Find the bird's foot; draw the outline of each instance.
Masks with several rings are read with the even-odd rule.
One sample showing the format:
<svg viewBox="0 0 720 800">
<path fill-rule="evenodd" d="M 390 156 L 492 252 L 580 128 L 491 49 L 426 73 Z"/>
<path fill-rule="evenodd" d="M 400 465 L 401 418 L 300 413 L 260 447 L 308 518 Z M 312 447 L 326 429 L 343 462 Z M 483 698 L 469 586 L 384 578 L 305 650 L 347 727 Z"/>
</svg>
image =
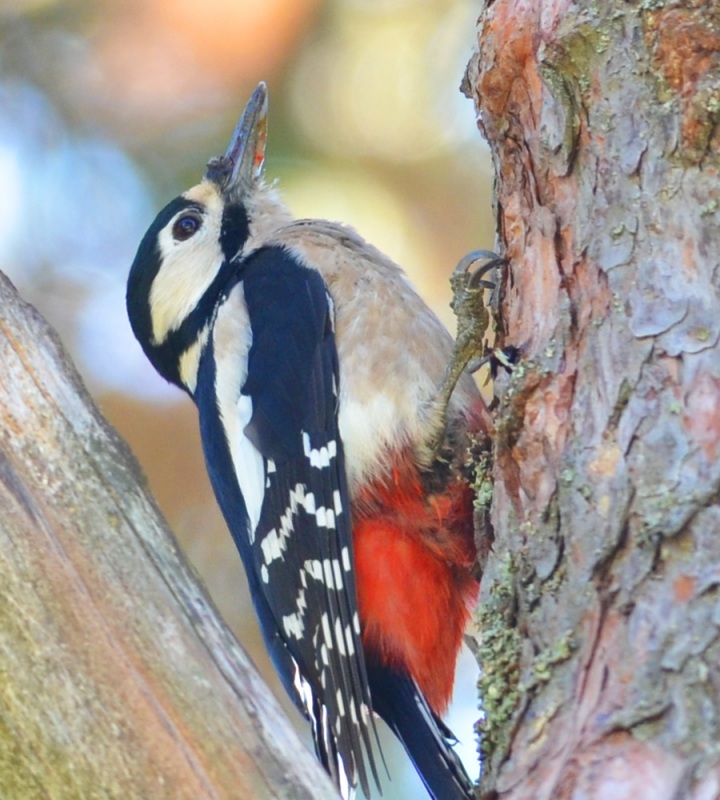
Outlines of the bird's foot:
<svg viewBox="0 0 720 800">
<path fill-rule="evenodd" d="M 451 305 L 457 320 L 457 334 L 451 359 L 444 374 L 430 413 L 435 432 L 428 448 L 429 461 L 439 458 L 445 436 L 447 407 L 453 391 L 464 371 L 474 372 L 493 358 L 493 351 L 489 349 L 484 337 L 490 322 L 490 311 L 483 298 L 484 290 L 495 290 L 500 281 L 486 278 L 507 264 L 506 260 L 489 251 L 477 249 L 460 260 L 450 279 L 453 296 Z M 497 299 L 491 297 L 490 308 L 498 305 Z"/>
<path fill-rule="evenodd" d="M 463 371 L 474 372 L 491 358 L 484 337 L 490 322 L 490 310 L 498 307 L 499 299 L 496 295 L 496 290 L 500 283 L 496 278 L 496 274 L 508 261 L 487 250 L 478 250 L 470 253 L 460 260 L 450 279 L 453 296 L 451 305 L 457 320 L 457 335 L 452 360 L 443 382 L 450 380 L 453 384 L 449 387 L 448 398 Z M 489 288 L 493 293 L 487 306 L 484 301 L 483 292 Z"/>
</svg>

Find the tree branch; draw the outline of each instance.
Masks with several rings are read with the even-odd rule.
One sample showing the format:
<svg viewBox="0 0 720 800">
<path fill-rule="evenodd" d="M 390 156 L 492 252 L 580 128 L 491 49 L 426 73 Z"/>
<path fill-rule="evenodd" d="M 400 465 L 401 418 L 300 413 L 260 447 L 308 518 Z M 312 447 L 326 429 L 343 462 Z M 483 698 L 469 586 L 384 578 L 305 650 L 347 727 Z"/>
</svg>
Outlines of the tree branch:
<svg viewBox="0 0 720 800">
<path fill-rule="evenodd" d="M 4 366 L 0 390 L 0 575 L 0 796 L 10 798 L 146 798 L 179 800 L 257 798 L 335 799 L 336 793 L 217 614 L 193 571 L 189 568 L 148 493 L 132 455 L 99 415 L 52 330 L 0 275 L 0 362 Z"/>
</svg>

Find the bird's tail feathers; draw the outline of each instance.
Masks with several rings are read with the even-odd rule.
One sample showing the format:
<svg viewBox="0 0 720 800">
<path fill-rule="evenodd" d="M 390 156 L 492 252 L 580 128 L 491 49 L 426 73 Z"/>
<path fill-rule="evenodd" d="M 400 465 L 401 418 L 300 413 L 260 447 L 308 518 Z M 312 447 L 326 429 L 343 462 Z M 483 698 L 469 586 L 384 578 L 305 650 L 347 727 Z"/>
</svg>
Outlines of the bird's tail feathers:
<svg viewBox="0 0 720 800">
<path fill-rule="evenodd" d="M 368 664 L 368 673 L 375 712 L 382 717 L 402 743 L 415 766 L 433 800 L 473 800 L 473 785 L 462 763 L 451 746 L 457 741 L 450 730 L 432 711 L 410 676 L 395 671 L 388 667 Z"/>
</svg>

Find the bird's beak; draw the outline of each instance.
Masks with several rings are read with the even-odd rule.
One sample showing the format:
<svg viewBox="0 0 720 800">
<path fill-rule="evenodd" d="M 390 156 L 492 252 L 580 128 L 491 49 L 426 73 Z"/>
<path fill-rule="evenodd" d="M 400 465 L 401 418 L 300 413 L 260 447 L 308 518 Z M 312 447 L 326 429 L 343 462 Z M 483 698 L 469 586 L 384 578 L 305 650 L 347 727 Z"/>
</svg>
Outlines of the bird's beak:
<svg viewBox="0 0 720 800">
<path fill-rule="evenodd" d="M 214 182 L 224 194 L 240 196 L 250 189 L 262 172 L 267 134 L 268 91 L 265 82 L 260 82 L 251 97 L 236 128 L 225 155 L 211 159 L 208 163 L 204 179 Z"/>
</svg>

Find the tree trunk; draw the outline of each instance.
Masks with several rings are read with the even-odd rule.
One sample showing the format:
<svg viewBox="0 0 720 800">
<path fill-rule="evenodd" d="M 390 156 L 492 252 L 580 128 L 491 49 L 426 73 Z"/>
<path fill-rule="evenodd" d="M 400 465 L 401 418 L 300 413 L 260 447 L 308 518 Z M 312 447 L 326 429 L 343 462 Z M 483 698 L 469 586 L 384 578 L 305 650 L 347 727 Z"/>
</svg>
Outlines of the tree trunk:
<svg viewBox="0 0 720 800">
<path fill-rule="evenodd" d="M 500 249 L 511 260 L 502 287 L 500 344 L 517 346 L 521 357 L 510 377 L 500 380 L 495 453 L 494 548 L 484 574 L 481 613 L 483 795 L 504 798 L 709 799 L 720 797 L 720 201 L 720 6 L 712 0 L 687 2 L 498 0 L 488 3 L 479 22 L 479 53 L 470 63 L 466 87 L 472 92 L 496 165 Z"/>
<path fill-rule="evenodd" d="M 198 580 L 188 567 L 144 487 L 136 465 L 125 446 L 101 418 L 48 326 L 18 296 L 7 280 L 0 275 L 0 356 L 3 375 L 0 384 L 0 783 L 0 797 L 10 800 L 103 798 L 163 800 L 295 798 L 337 798 L 332 785 L 304 746 L 213 608 Z"/>
</svg>

